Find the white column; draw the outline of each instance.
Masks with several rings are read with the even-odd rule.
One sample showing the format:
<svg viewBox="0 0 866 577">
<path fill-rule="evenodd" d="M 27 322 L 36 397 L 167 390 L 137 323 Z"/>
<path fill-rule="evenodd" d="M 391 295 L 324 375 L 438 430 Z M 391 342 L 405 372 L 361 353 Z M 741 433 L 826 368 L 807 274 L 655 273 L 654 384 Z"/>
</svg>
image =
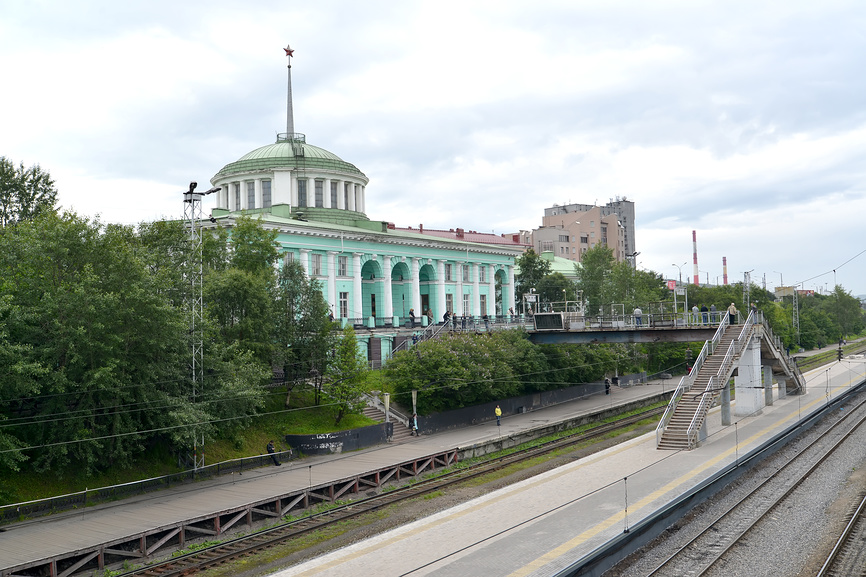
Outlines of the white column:
<svg viewBox="0 0 866 577">
<path fill-rule="evenodd" d="M 292 171 L 292 174 L 290 175 L 291 191 L 291 198 L 290 203 L 293 208 L 298 208 L 298 190 L 297 175 L 297 171 Z"/>
<path fill-rule="evenodd" d="M 349 201 L 349 205 L 346 210 L 355 211 L 355 194 L 354 190 L 355 186 L 353 183 L 348 183 L 349 189 L 348 199 Z"/>
<path fill-rule="evenodd" d="M 328 269 L 328 302 L 335 317 L 339 316 L 338 301 L 336 291 L 336 251 L 328 251 L 327 255 L 328 255 L 327 265 Z"/>
<path fill-rule="evenodd" d="M 472 263 L 471 270 L 473 287 L 472 306 L 472 315 L 477 316 L 481 316 L 487 313 L 480 310 L 480 292 L 479 271 L 479 267 L 478 263 Z"/>
<path fill-rule="evenodd" d="M 455 313 L 458 317 L 464 315 L 463 304 L 463 272 L 466 265 L 462 263 L 458 263 L 454 268 L 457 275 L 457 280 L 455 300 L 456 300 L 455 307 Z"/>
<path fill-rule="evenodd" d="M 384 319 L 390 319 L 394 316 L 393 311 L 392 279 L 391 262 L 392 256 L 387 256 L 383 256 L 383 267 L 384 285 L 383 289 L 384 295 Z"/>
<path fill-rule="evenodd" d="M 422 314 L 421 307 L 419 268 L 419 258 L 413 256 L 411 267 L 412 289 L 411 304 L 410 306 L 415 309 L 416 318 L 417 317 Z"/>
<path fill-rule="evenodd" d="M 263 208 L 262 189 L 262 179 L 258 177 L 255 181 L 255 202 L 257 208 Z"/>
<path fill-rule="evenodd" d="M 341 180 L 337 180 L 337 209 L 345 210 L 344 192 L 345 182 Z"/>
<path fill-rule="evenodd" d="M 436 322 L 441 321 L 443 316 L 446 311 L 445 304 L 445 279 L 444 277 L 445 261 L 441 259 L 437 261 L 437 277 L 436 281 L 437 297 L 437 310 L 434 311 L 434 319 Z"/>
<path fill-rule="evenodd" d="M 492 316 L 495 315 L 495 292 L 496 288 L 495 281 L 495 272 L 493 269 L 492 265 L 484 265 L 487 266 L 488 277 L 488 283 L 487 314 Z M 502 314 L 507 314 L 507 307 L 504 307 Z M 504 300 L 502 305 L 504 306 Z"/>
<path fill-rule="evenodd" d="M 363 315 L 362 290 L 361 269 L 361 253 L 353 253 L 352 263 L 353 269 L 353 301 L 354 313 L 349 316 L 356 318 L 361 318 Z"/>
<path fill-rule="evenodd" d="M 323 185 L 323 208 L 332 208 L 331 203 L 331 179 L 325 179 Z"/>
<path fill-rule="evenodd" d="M 310 249 L 299 249 L 300 255 L 300 261 L 305 274 L 309 279 L 310 273 Z"/>
<path fill-rule="evenodd" d="M 365 188 L 362 184 L 358 187 L 360 188 L 359 197 L 360 205 L 359 212 L 366 212 L 365 193 Z"/>
<path fill-rule="evenodd" d="M 507 302 L 507 306 L 503 304 L 503 313 L 506 313 L 509 307 L 515 307 L 515 297 L 514 288 L 515 284 L 514 277 L 514 267 L 507 264 L 506 268 L 508 281 L 508 288 L 503 287 L 503 303 Z"/>
</svg>

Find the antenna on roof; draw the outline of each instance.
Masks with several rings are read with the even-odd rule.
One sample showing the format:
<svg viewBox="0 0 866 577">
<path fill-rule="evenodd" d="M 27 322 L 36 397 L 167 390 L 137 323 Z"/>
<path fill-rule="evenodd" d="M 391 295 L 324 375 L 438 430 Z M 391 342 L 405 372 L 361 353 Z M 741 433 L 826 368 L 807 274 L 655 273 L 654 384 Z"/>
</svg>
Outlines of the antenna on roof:
<svg viewBox="0 0 866 577">
<path fill-rule="evenodd" d="M 287 43 L 287 47 L 284 49 L 288 62 L 288 79 L 287 102 L 287 138 L 291 140 L 293 138 L 294 130 L 293 116 L 292 99 L 291 68 L 291 60 L 294 51 Z"/>
</svg>

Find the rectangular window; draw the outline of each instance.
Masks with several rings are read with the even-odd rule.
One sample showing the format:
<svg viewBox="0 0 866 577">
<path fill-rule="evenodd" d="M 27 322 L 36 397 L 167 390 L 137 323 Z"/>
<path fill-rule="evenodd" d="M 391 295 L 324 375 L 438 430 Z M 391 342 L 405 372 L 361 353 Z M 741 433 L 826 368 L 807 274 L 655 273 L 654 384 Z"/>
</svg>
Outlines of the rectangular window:
<svg viewBox="0 0 866 577">
<path fill-rule="evenodd" d="M 339 292 L 339 314 L 340 318 L 348 318 L 348 292 Z"/>
<path fill-rule="evenodd" d="M 294 253 L 292 252 L 285 252 L 283 255 L 283 259 L 284 265 L 288 265 L 290 263 L 294 261 Z"/>
<path fill-rule="evenodd" d="M 272 206 L 271 185 L 271 180 L 261 180 L 262 192 L 262 208 L 269 208 Z"/>
<path fill-rule="evenodd" d="M 348 256 L 338 256 L 338 276 L 348 276 Z"/>
<path fill-rule="evenodd" d="M 593 228 L 594 228 L 594 224 L 595 225 L 594 221 L 590 221 L 590 227 Z"/>
<path fill-rule="evenodd" d="M 581 244 L 588 244 L 588 236 L 582 235 L 581 238 Z"/>
<path fill-rule="evenodd" d="M 463 294 L 463 311 L 466 316 L 471 316 L 471 294 Z"/>
<path fill-rule="evenodd" d="M 470 282 L 470 266 L 468 265 L 462 265 L 462 278 L 464 283 L 466 283 Z"/>
<path fill-rule="evenodd" d="M 312 267 L 311 274 L 317 276 L 322 274 L 322 255 L 313 253 L 312 255 Z"/>
<path fill-rule="evenodd" d="M 482 316 L 488 314 L 487 305 L 487 295 L 483 294 L 479 295 L 480 307 L 480 313 Z"/>
<path fill-rule="evenodd" d="M 234 200 L 235 202 L 234 210 L 241 210 L 241 196 L 240 183 L 233 183 Z"/>
<path fill-rule="evenodd" d="M 567 235 L 559 235 L 559 242 L 564 243 L 569 241 L 569 236 Z"/>
<path fill-rule="evenodd" d="M 479 266 L 479 282 L 483 283 L 486 282 L 486 267 L 484 266 Z"/>
<path fill-rule="evenodd" d="M 247 181 L 247 209 L 255 209 L 255 181 Z"/>
<path fill-rule="evenodd" d="M 298 179 L 297 183 L 298 185 L 298 207 L 307 207 L 307 179 Z"/>
<path fill-rule="evenodd" d="M 315 192 L 315 207 L 323 207 L 324 191 L 324 182 L 320 180 L 314 180 Z"/>
<path fill-rule="evenodd" d="M 591 231 L 590 234 L 590 238 L 595 238 L 595 234 L 594 231 Z"/>
<path fill-rule="evenodd" d="M 333 181 L 330 184 L 330 204 L 331 208 L 337 208 L 338 204 L 338 198 L 337 200 L 338 190 L 338 183 Z"/>
<path fill-rule="evenodd" d="M 445 295 L 445 300 L 446 310 L 449 311 L 453 311 L 453 295 L 449 293 Z"/>
<path fill-rule="evenodd" d="M 553 252 L 554 248 L 553 243 L 553 241 L 542 241 L 542 252 Z"/>
<path fill-rule="evenodd" d="M 446 263 L 444 266 L 445 281 L 451 281 L 453 280 L 452 275 L 452 266 L 450 263 Z"/>
</svg>

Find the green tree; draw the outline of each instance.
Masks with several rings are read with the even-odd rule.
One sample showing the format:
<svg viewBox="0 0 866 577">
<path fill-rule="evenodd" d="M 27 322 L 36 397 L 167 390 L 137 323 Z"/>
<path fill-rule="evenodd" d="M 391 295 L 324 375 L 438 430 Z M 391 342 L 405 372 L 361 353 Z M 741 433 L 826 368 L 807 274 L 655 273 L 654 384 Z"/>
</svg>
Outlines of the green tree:
<svg viewBox="0 0 866 577">
<path fill-rule="evenodd" d="M 367 370 L 366 361 L 359 355 L 358 344 L 355 332 L 351 326 L 347 326 L 336 341 L 336 345 L 328 373 L 330 382 L 327 386 L 328 394 L 334 402 L 333 408 L 336 426 L 346 414 L 358 412 L 365 406 L 363 395 L 368 392 L 366 385 L 366 376 Z"/>
<path fill-rule="evenodd" d="M 516 283 L 515 292 L 515 301 L 518 303 L 522 302 L 524 294 L 530 293 L 530 289 L 538 290 L 538 285 L 545 276 L 550 274 L 551 268 L 550 262 L 544 259 L 530 248 L 522 255 L 516 259 L 516 265 L 519 271 L 515 278 Z"/>
<path fill-rule="evenodd" d="M 541 302 L 560 302 L 566 300 L 576 300 L 577 296 L 576 288 L 574 283 L 565 277 L 562 273 L 556 272 L 545 276 L 539 281 L 536 287 Z"/>
<path fill-rule="evenodd" d="M 55 211 L 57 191 L 55 185 L 48 172 L 43 170 L 38 164 L 27 168 L 21 163 L 17 168 L 12 161 L 6 157 L 0 157 L 0 227 L 4 227 L 17 222 L 32 219 L 46 212 Z"/>
<path fill-rule="evenodd" d="M 274 313 L 275 331 L 273 340 L 275 344 L 274 363 L 283 368 L 287 386 L 286 407 L 290 403 L 292 389 L 299 383 L 313 376 L 324 377 L 328 370 L 328 355 L 333 346 L 333 323 L 328 319 L 329 309 L 317 280 L 307 278 L 301 265 L 295 261 L 290 261 L 280 268 L 274 300 Z M 320 401 L 317 389 L 316 402 Z"/>
</svg>

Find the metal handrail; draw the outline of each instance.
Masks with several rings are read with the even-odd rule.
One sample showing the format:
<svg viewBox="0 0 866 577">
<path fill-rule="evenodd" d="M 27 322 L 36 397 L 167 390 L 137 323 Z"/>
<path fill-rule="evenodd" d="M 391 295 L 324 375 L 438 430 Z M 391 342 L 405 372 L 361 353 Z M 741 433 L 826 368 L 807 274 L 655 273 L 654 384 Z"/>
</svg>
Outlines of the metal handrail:
<svg viewBox="0 0 866 577">
<path fill-rule="evenodd" d="M 660 439 L 668 423 L 672 417 L 678 403 L 686 391 L 685 385 L 686 381 L 686 376 L 683 376 L 673 394 L 665 411 L 656 428 L 656 441 L 657 447 L 660 442 Z"/>
<path fill-rule="evenodd" d="M 701 395 L 701 400 L 687 429 L 687 438 L 689 449 L 695 448 L 698 442 L 697 437 L 700 427 L 704 420 L 704 415 L 708 412 L 709 408 L 710 399 L 715 397 L 715 395 L 706 393 L 715 390 L 714 384 L 715 376 L 711 376 L 708 382 L 705 393 Z"/>
</svg>

